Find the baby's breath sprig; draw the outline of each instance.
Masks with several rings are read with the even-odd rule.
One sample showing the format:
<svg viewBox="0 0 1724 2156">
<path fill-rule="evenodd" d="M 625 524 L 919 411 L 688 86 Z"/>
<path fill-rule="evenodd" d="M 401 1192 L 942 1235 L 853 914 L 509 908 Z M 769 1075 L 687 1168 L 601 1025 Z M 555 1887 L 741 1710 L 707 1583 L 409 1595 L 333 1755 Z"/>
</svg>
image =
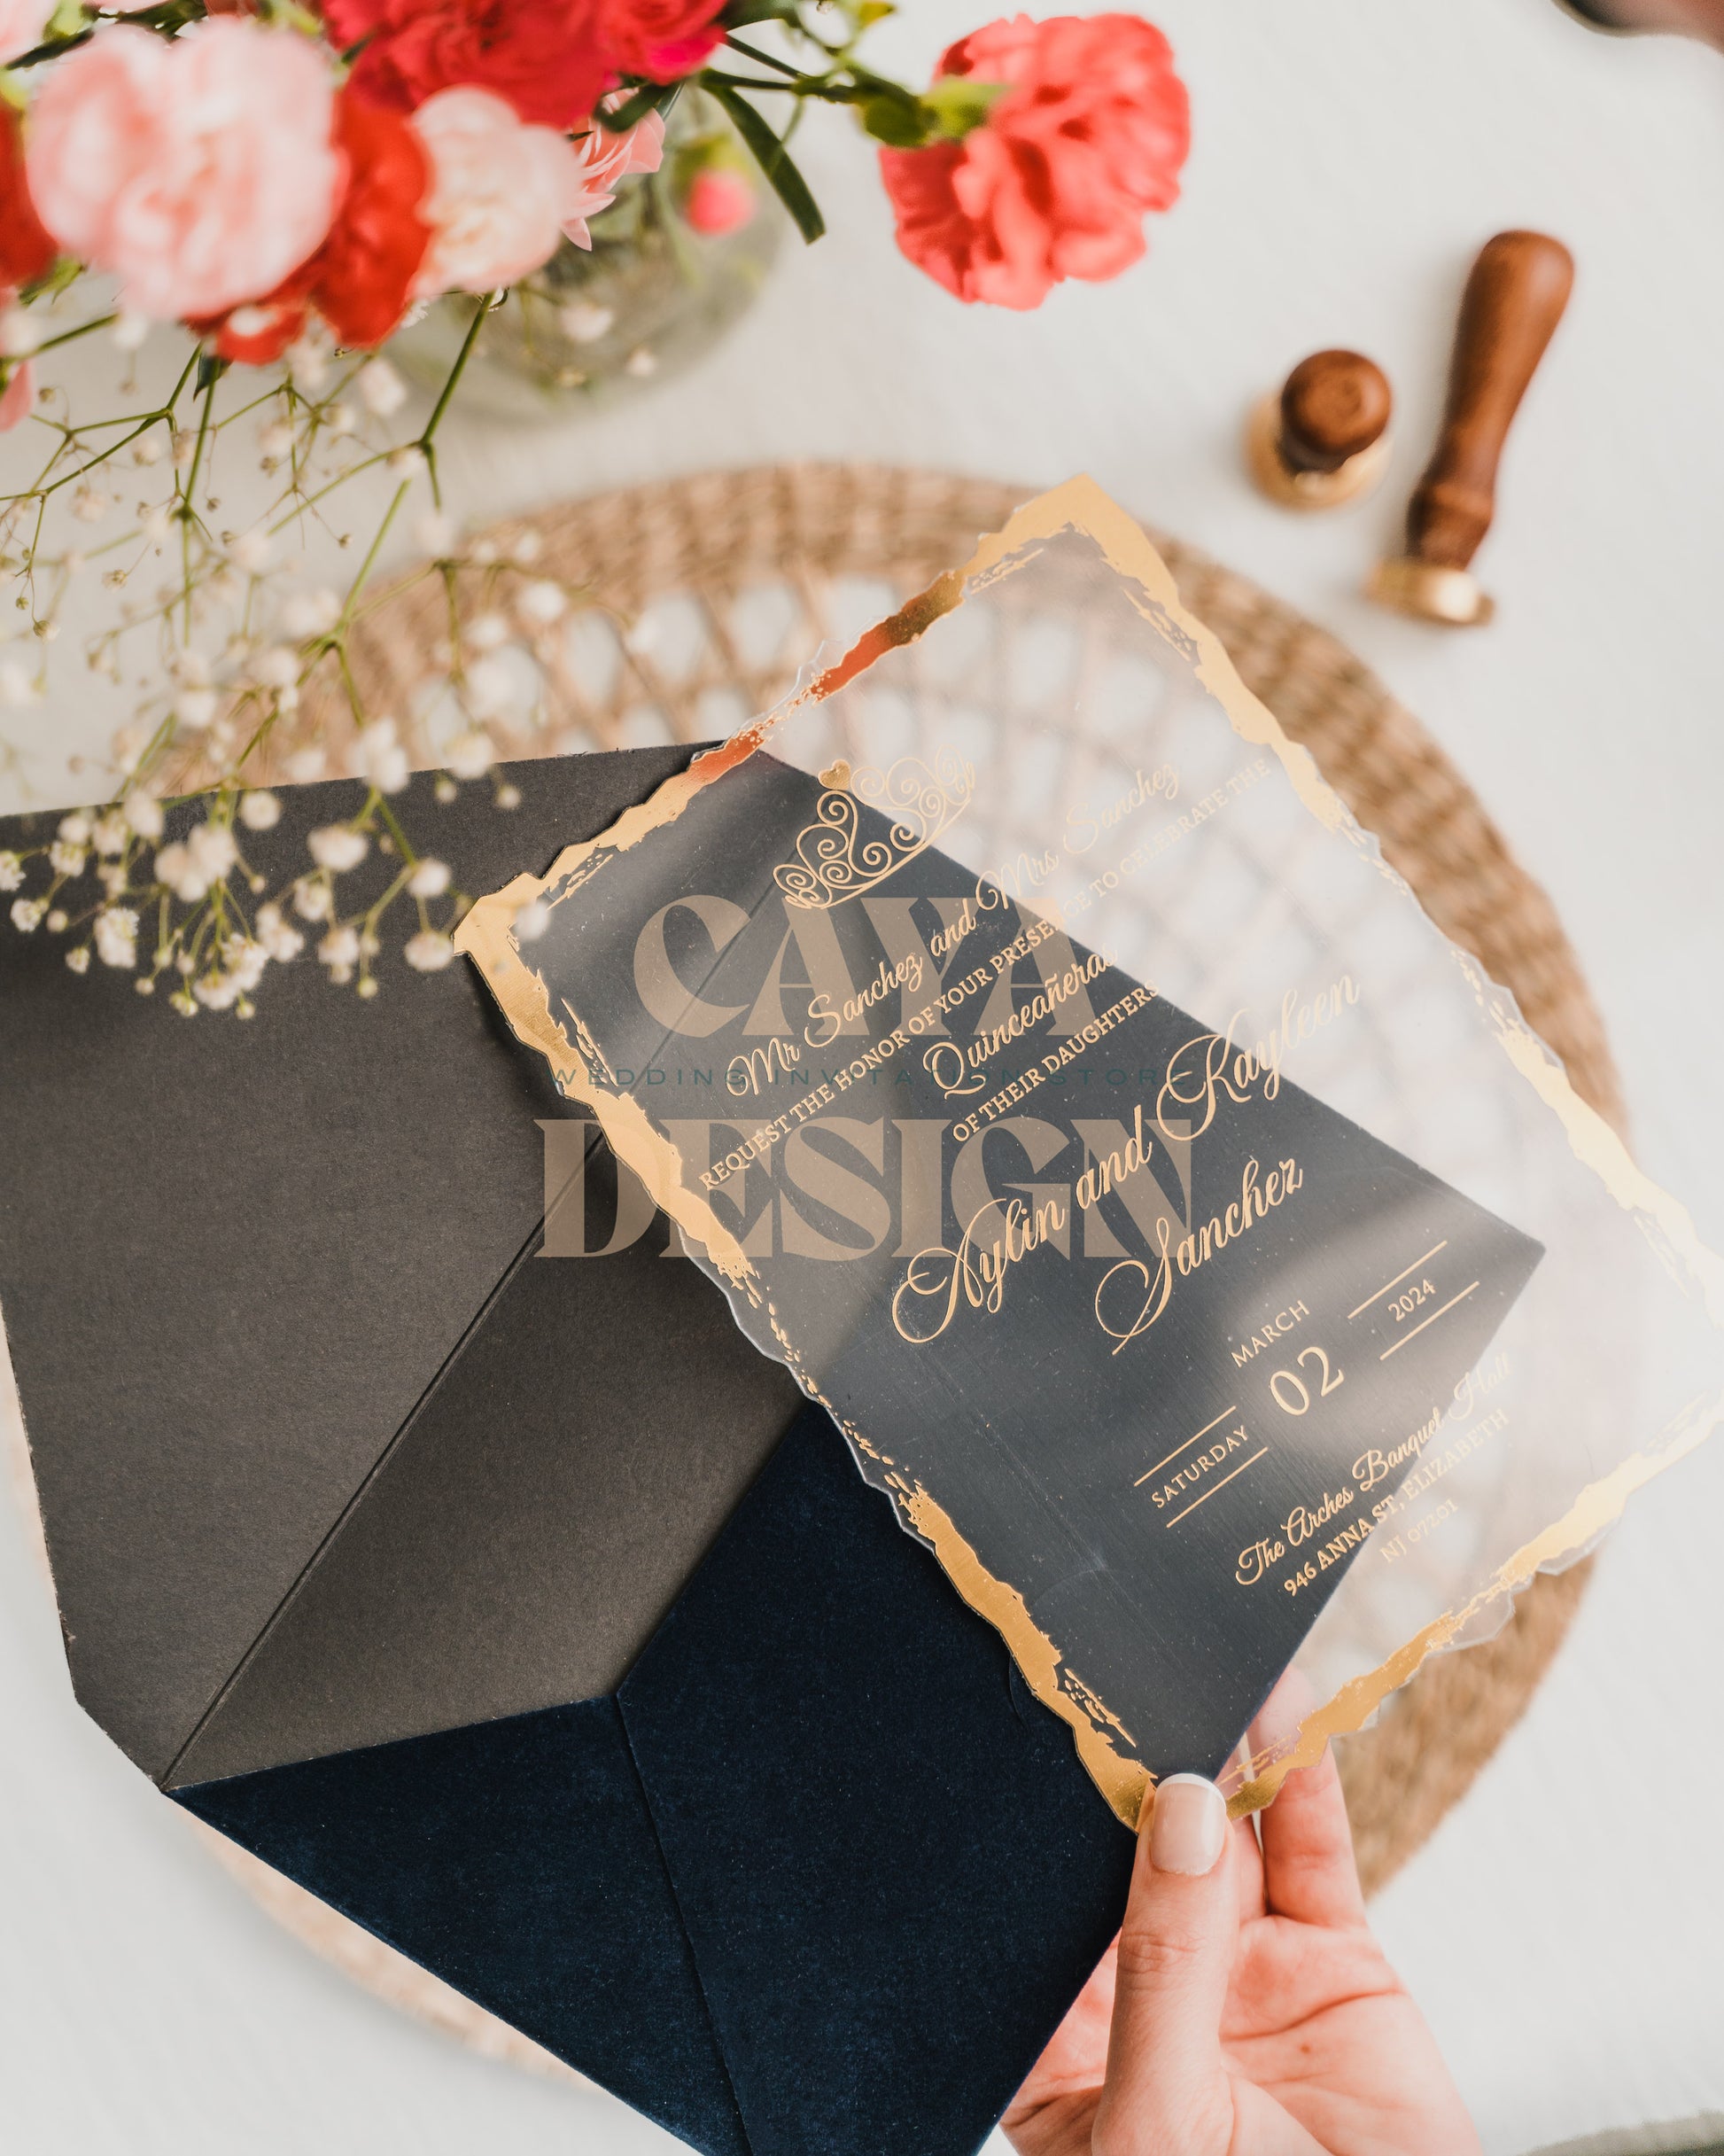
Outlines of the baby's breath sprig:
<svg viewBox="0 0 1724 2156">
<path fill-rule="evenodd" d="M 345 357 L 315 338 L 301 341 L 268 384 L 200 360 L 130 419 L 74 420 L 58 389 L 38 401 L 47 445 L 26 485 L 0 500 L 0 532 L 34 654 L 0 657 L 0 703 L 20 709 L 47 694 L 48 660 L 81 578 L 97 561 L 105 589 L 128 595 L 85 642 L 89 668 L 112 686 L 136 673 L 136 700 L 111 742 L 106 798 L 63 816 L 49 842 L 0 852 L 0 887 L 16 931 L 64 938 L 71 970 L 122 969 L 187 1016 L 210 1009 L 250 1017 L 266 969 L 313 950 L 332 985 L 377 994 L 376 961 L 399 923 L 407 964 L 429 973 L 452 961 L 451 933 L 468 901 L 448 865 L 410 834 L 395 803 L 415 767 L 436 771 L 435 799 L 451 801 L 464 783 L 487 782 L 499 810 L 516 806 L 519 790 L 497 770 L 503 758 L 544 752 L 555 693 L 569 678 L 563 635 L 583 593 L 540 570 L 538 533 L 465 542 L 442 506 L 435 438 L 490 300 L 475 304 L 471 332 L 423 425 L 405 439 L 392 432 L 408 394 L 387 359 Z M 406 708 L 379 709 L 366 642 L 376 611 L 423 581 L 439 593 L 444 627 Z M 310 834 L 306 860 L 273 890 L 247 858 L 246 841 L 279 821 L 277 785 L 348 775 L 366 782 L 356 814 Z M 338 585 L 301 581 L 298 566 L 313 532 L 351 551 L 345 503 L 391 481 L 356 565 Z M 424 496 L 414 533 L 431 559 L 405 578 L 378 585 L 377 562 L 417 491 Z M 244 442 L 265 486 L 243 524 L 223 522 L 224 470 Z M 393 864 L 383 888 L 358 907 L 343 900 L 343 881 L 375 850 Z M 137 346 L 123 317 L 117 326 L 129 362 Z M 83 545 L 57 544 L 56 530 L 74 528 Z"/>
</svg>

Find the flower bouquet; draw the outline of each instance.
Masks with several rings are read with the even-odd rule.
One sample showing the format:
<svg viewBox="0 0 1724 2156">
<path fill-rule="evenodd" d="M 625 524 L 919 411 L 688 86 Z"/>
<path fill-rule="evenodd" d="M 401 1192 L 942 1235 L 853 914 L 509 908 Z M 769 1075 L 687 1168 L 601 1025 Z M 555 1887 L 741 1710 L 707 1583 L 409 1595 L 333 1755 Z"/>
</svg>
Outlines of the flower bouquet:
<svg viewBox="0 0 1724 2156">
<path fill-rule="evenodd" d="M 844 106 L 872 138 L 904 254 L 961 300 L 1032 308 L 1061 280 L 1111 278 L 1143 254 L 1145 214 L 1173 204 L 1189 139 L 1187 97 L 1161 33 L 1133 15 L 995 21 L 951 45 L 920 90 L 874 70 L 862 53 L 881 0 L 166 0 L 129 11 L 0 0 L 0 562 L 13 589 L 0 650 L 0 767 L 21 771 L 35 714 L 53 715 L 61 631 L 123 706 L 91 806 L 43 821 L 40 844 L 0 852 L 12 929 L 63 938 L 69 968 L 119 968 L 189 1016 L 206 1008 L 248 1016 L 265 969 L 314 947 L 332 980 L 371 995 L 385 919 L 405 922 L 408 962 L 442 968 L 465 899 L 454 868 L 412 837 L 391 806 L 414 767 L 436 770 L 439 794 L 485 782 L 505 810 L 518 798 L 498 761 L 555 747 L 544 715 L 584 594 L 536 571 L 533 541 L 465 543 L 443 510 L 436 446 L 489 315 L 508 302 L 568 310 L 547 274 L 560 248 L 591 246 L 590 221 L 665 166 L 666 121 L 681 97 L 710 101 L 806 240 L 825 229 L 793 145 L 809 105 Z M 370 709 L 351 642 L 380 595 L 386 549 L 405 527 L 446 592 L 447 630 L 412 712 Z M 312 833 L 308 857 L 272 879 L 247 854 L 280 813 L 272 784 L 345 775 L 364 782 L 354 813 Z M 452 355 L 423 414 L 383 346 L 432 302 L 463 310 Z M 737 169 L 698 160 L 683 184 L 691 223 L 717 232 L 737 214 Z M 95 414 L 75 409 L 61 355 L 100 337 L 123 379 Z M 341 880 L 375 849 L 391 857 L 391 876 L 357 913 L 344 904 Z"/>
</svg>

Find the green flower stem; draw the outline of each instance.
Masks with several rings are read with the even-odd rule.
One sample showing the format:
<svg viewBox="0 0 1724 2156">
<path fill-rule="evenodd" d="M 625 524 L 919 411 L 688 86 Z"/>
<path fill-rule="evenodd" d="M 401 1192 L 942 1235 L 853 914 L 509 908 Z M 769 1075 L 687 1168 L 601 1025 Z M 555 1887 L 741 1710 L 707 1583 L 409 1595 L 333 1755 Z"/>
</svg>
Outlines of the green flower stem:
<svg viewBox="0 0 1724 2156">
<path fill-rule="evenodd" d="M 44 340 L 28 354 L 18 355 L 19 360 L 35 357 L 68 344 L 114 323 L 119 318 L 117 312 L 112 311 Z"/>
<path fill-rule="evenodd" d="M 12 59 L 6 64 L 9 71 L 16 72 L 24 70 L 60 57 L 88 43 L 94 34 L 93 25 L 69 37 L 49 40 Z"/>
<path fill-rule="evenodd" d="M 502 294 L 493 293 L 482 296 L 461 346 L 425 424 L 415 444 L 424 457 L 435 502 L 440 507 L 441 500 L 435 463 L 434 439 L 478 340 L 485 319 Z M 410 476 L 399 484 L 359 570 L 350 586 L 342 611 L 327 640 L 326 648 L 343 648 L 343 674 L 346 676 L 345 637 L 353 622 L 355 608 L 387 536 L 412 485 Z M 350 697 L 354 696 L 351 675 L 347 675 Z M 361 715 L 360 705 L 354 701 L 355 716 Z"/>
<path fill-rule="evenodd" d="M 435 503 L 440 510 L 441 499 L 437 476 L 433 446 L 434 437 L 475 346 L 485 319 L 505 295 L 501 291 L 480 296 L 476 312 L 431 414 L 415 446 L 425 455 Z"/>
<path fill-rule="evenodd" d="M 264 743 L 276 721 L 279 712 L 278 704 L 268 710 L 252 730 L 235 764 L 236 770 L 242 770 Z"/>
<path fill-rule="evenodd" d="M 857 103 L 867 94 L 851 86 L 829 82 L 824 79 L 799 78 L 794 81 L 763 80 L 731 75 L 709 67 L 698 78 L 703 86 L 795 97 L 799 99 L 813 98 L 835 103 Z"/>
<path fill-rule="evenodd" d="M 724 40 L 728 48 L 741 54 L 749 61 L 796 79 L 803 79 L 803 71 L 795 66 L 752 46 L 732 33 Z"/>
<path fill-rule="evenodd" d="M 47 484 L 42 483 L 20 494 L 0 496 L 0 503 L 38 496 L 44 505 L 47 496 L 105 464 L 156 424 L 173 422 L 178 399 L 197 365 L 198 355 L 194 350 L 165 404 L 131 421 L 119 419 L 89 423 L 89 427 L 129 424 L 131 432 L 71 471 Z M 89 431 L 88 427 L 78 430 L 80 433 Z"/>
<path fill-rule="evenodd" d="M 345 617 L 332 632 L 328 648 L 334 651 L 341 678 L 355 724 L 361 725 L 364 720 L 363 702 L 352 672 L 346 640 L 346 630 L 351 625 Z M 387 517 L 378 536 L 380 541 L 388 525 Z"/>
<path fill-rule="evenodd" d="M 407 837 L 405 833 L 384 798 L 374 790 L 375 806 L 395 844 L 404 865 L 401 876 L 398 881 L 404 882 L 414 868 L 417 866 L 420 857 Z"/>
<path fill-rule="evenodd" d="M 191 525 L 198 518 L 192 501 L 208 437 L 214 400 L 220 376 L 213 376 L 202 390 L 200 418 L 191 463 L 179 492 L 181 507 L 176 513 L 182 525 L 182 546 L 184 637 L 189 641 L 191 634 L 193 588 L 190 557 Z"/>
<path fill-rule="evenodd" d="M 353 619 L 357 603 L 395 518 L 411 487 L 411 479 L 400 481 L 352 584 L 337 621 L 324 641 L 324 648 L 341 652 L 344 676 L 346 673 L 345 638 Z M 349 674 L 348 681 L 350 697 L 355 696 Z M 355 717 L 360 715 L 360 706 L 355 697 L 354 705 Z"/>
<path fill-rule="evenodd" d="M 389 460 L 395 451 L 384 449 L 341 470 L 321 488 L 308 495 L 291 494 L 288 497 L 294 504 L 267 529 L 270 538 L 277 535 L 329 494 L 364 471 Z"/>
</svg>

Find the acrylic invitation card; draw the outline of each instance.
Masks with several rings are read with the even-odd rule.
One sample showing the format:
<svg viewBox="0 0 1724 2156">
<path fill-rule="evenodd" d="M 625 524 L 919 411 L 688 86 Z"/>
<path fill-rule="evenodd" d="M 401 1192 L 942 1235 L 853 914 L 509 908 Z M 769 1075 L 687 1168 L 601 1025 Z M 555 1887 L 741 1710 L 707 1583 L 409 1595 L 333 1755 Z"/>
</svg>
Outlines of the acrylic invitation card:
<svg viewBox="0 0 1724 2156">
<path fill-rule="evenodd" d="M 478 904 L 461 933 L 518 1034 L 542 1052 L 730 1296 L 742 1329 L 833 1411 L 862 1468 L 1007 1642 L 1028 1683 L 1074 1730 L 1083 1762 L 1128 1822 L 1156 1776 L 1184 1767 L 1226 1773 L 1240 1803 L 1260 1801 L 1295 1755 L 1227 1765 L 1254 1708 L 1290 1660 L 1304 1666 L 1324 1702 L 1307 1734 L 1357 1724 L 1429 1652 L 1490 1630 L 1516 1585 L 1586 1547 L 1635 1485 L 1711 1428 L 1724 1379 L 1718 1266 L 1567 1085 L 1502 994 L 1438 930 L 1193 619 L 1142 533 L 1086 482 L 1044 499 L 791 698 L 590 841 Z"/>
</svg>

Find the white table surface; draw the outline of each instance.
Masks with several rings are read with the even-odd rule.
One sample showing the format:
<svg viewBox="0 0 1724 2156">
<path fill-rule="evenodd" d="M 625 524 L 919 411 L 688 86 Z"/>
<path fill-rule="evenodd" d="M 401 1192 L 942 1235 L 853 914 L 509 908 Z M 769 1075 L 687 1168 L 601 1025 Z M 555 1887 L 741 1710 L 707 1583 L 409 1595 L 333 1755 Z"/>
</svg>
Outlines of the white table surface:
<svg viewBox="0 0 1724 2156">
<path fill-rule="evenodd" d="M 842 122 L 809 125 L 804 143 L 834 234 L 786 262 L 751 320 L 703 369 L 604 417 L 527 434 L 457 421 L 444 455 L 460 509 L 471 516 L 695 468 L 794 457 L 874 457 L 1049 483 L 1086 469 L 1125 503 L 1262 581 L 1348 640 L 1432 728 L 1559 907 L 1611 1027 L 1643 1163 L 1724 1246 L 1724 1142 L 1718 1119 L 1720 803 L 1724 803 L 1724 60 L 1676 41 L 1606 42 L 1535 0 L 1156 0 L 1194 95 L 1196 140 L 1184 205 L 1154 230 L 1151 260 L 1113 287 L 1065 289 L 1031 318 L 960 309 L 898 261 L 864 147 Z M 617 2104 L 475 2058 L 354 1991 L 261 1917 L 71 1701 L 54 1618 L 12 1510 L 0 1506 L 0 2137 L 27 2156 L 547 2152 L 624 2156 L 673 2145 Z M 1603 2129 L 1724 2108 L 1724 2005 L 1715 1977 L 1724 1856 L 1706 1806 L 1724 1781 L 1716 1658 L 1724 1636 L 1723 1445 L 1656 1485 L 1611 1542 L 1574 1631 L 1527 1716 L 1469 1796 L 1376 1909 L 1386 1943 L 1436 2028 L 1494 2156 Z M 1515 223 L 1562 235 L 1580 262 L 1574 302 L 1510 448 L 1500 524 L 1480 564 L 1502 614 L 1486 633 L 1448 635 L 1374 611 L 1355 595 L 1371 557 L 1388 546 L 1431 435 L 1459 284 L 1477 245 Z M 1304 352 L 1352 343 L 1386 366 L 1400 398 L 1400 450 L 1385 492 L 1355 511 L 1298 521 L 1258 501 L 1237 467 L 1240 414 Z M 880 44 L 913 70 L 981 14 L 975 0 L 913 0 Z"/>
</svg>

